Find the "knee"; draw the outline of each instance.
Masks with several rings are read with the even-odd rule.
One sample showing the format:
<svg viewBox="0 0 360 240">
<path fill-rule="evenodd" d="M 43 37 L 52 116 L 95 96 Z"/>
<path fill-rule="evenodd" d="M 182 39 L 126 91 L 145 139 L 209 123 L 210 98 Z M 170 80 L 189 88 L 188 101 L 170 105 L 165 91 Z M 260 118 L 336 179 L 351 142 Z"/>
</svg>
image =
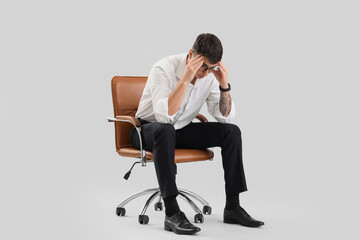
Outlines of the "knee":
<svg viewBox="0 0 360 240">
<path fill-rule="evenodd" d="M 157 138 L 162 138 L 169 139 L 173 138 L 175 139 L 176 134 L 174 126 L 171 124 L 158 123 L 156 126 L 156 129 L 154 133 L 154 137 Z"/>
<path fill-rule="evenodd" d="M 237 125 L 233 124 L 227 123 L 223 125 L 224 129 L 225 136 L 229 136 L 236 137 L 236 138 L 241 137 L 241 132 L 240 128 Z"/>
</svg>

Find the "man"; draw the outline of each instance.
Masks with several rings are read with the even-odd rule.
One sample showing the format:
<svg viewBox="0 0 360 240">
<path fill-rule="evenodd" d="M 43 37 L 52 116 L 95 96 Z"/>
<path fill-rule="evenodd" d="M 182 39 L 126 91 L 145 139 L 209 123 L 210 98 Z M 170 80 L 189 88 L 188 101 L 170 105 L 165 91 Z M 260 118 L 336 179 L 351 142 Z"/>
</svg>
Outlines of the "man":
<svg viewBox="0 0 360 240">
<path fill-rule="evenodd" d="M 153 151 L 155 168 L 161 193 L 165 206 L 165 229 L 180 234 L 193 234 L 201 230 L 189 222 L 185 215 L 180 209 L 176 199 L 178 192 L 175 179 L 176 171 L 176 165 L 174 161 L 174 154 L 175 148 L 196 148 L 203 149 L 218 146 L 222 148 L 221 152 L 225 178 L 226 202 L 223 222 L 239 224 L 250 227 L 259 227 L 265 223 L 254 219 L 239 205 L 239 193 L 247 190 L 242 160 L 242 146 L 240 129 L 236 125 L 228 123 L 235 116 L 235 106 L 231 99 L 230 92 L 231 88 L 227 78 L 227 70 L 222 61 L 223 48 L 219 39 L 214 34 L 200 34 L 188 54 L 183 54 L 167 57 L 157 62 L 152 68 L 141 98 L 136 116 L 142 124 L 141 128 L 144 149 Z M 192 123 L 205 101 L 207 103 L 208 111 L 218 122 Z M 140 149 L 138 136 L 133 128 L 131 132 L 131 140 L 134 147 Z"/>
</svg>

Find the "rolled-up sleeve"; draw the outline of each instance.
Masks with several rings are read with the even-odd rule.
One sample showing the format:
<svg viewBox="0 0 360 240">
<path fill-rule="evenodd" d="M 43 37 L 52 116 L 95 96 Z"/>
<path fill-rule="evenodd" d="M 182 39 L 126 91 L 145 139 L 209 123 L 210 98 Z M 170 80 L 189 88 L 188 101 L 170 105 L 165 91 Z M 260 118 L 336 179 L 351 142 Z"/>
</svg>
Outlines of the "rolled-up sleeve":
<svg viewBox="0 0 360 240">
<path fill-rule="evenodd" d="M 151 94 L 154 113 L 156 120 L 161 123 L 167 123 L 174 124 L 174 119 L 177 113 L 177 112 L 173 115 L 168 115 L 168 97 L 173 90 L 171 89 L 170 82 L 168 77 L 162 69 L 158 67 L 154 67 L 151 71 L 149 75 L 148 80 L 149 81 Z"/>
<path fill-rule="evenodd" d="M 221 113 L 219 108 L 220 94 L 219 85 L 216 79 L 215 79 L 212 85 L 209 95 L 206 100 L 208 111 L 217 121 L 223 123 L 227 123 L 231 122 L 231 120 L 235 118 L 235 105 L 233 101 L 232 102 L 231 108 L 230 112 L 227 117 L 224 117 Z"/>
</svg>

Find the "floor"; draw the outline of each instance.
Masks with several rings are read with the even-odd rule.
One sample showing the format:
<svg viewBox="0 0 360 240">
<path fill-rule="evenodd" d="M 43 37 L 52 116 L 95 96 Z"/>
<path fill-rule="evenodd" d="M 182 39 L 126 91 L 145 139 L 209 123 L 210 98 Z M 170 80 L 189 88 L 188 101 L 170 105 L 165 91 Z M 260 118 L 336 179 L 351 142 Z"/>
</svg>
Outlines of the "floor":
<svg viewBox="0 0 360 240">
<path fill-rule="evenodd" d="M 163 230 L 164 212 L 156 212 L 151 205 L 147 213 L 150 219 L 148 225 L 140 225 L 138 222 L 138 213 L 140 212 L 141 200 L 128 204 L 127 209 L 127 214 L 123 217 L 119 217 L 115 215 L 113 207 L 109 204 L 100 204 L 106 202 L 100 198 L 94 200 L 99 204 L 92 208 L 93 214 L 85 213 L 79 215 L 72 219 L 69 217 L 67 220 L 67 230 L 71 229 L 73 235 L 90 239 L 139 239 L 143 237 L 150 239 L 180 239 L 193 237 L 197 239 L 290 239 L 338 239 L 347 235 L 349 240 L 351 236 L 351 230 L 344 228 L 331 220 L 329 215 L 323 207 L 319 206 L 311 205 L 307 202 L 301 207 L 294 203 L 285 202 L 278 201 L 278 204 L 269 204 L 257 202 L 248 205 L 247 209 L 253 217 L 263 220 L 265 223 L 264 227 L 254 229 L 237 225 L 225 224 L 222 221 L 222 204 L 219 204 L 220 201 L 212 201 L 213 215 L 205 215 L 205 221 L 201 224 L 196 224 L 203 230 L 194 236 L 179 236 L 167 231 Z M 190 220 L 193 221 L 194 211 L 181 201 L 182 208 Z"/>
</svg>

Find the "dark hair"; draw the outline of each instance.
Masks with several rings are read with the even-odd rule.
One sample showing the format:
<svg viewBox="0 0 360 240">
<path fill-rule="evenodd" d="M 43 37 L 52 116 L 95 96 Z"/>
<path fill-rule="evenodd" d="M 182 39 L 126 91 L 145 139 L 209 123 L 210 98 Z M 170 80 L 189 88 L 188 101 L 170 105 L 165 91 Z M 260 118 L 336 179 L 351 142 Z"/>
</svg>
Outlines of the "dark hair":
<svg viewBox="0 0 360 240">
<path fill-rule="evenodd" d="M 210 63 L 215 64 L 220 61 L 221 61 L 223 52 L 223 50 L 221 42 L 214 34 L 208 33 L 203 33 L 198 36 L 192 48 L 195 53 L 196 54 L 200 54 L 204 56 L 208 59 Z"/>
</svg>

